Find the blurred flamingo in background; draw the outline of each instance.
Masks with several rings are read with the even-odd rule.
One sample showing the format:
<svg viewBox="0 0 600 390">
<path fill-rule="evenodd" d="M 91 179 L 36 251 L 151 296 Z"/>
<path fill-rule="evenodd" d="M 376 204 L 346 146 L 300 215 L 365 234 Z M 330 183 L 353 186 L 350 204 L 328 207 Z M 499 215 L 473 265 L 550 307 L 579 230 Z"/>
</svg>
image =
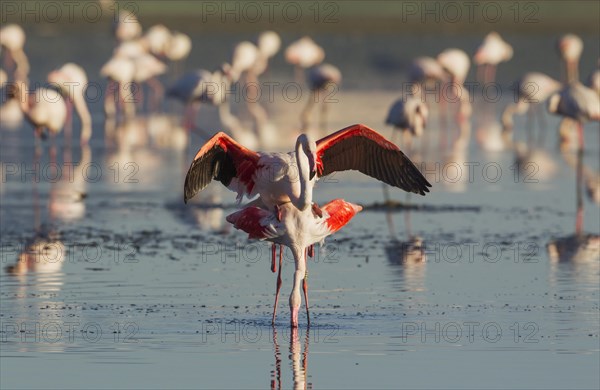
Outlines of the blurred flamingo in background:
<svg viewBox="0 0 600 390">
<path fill-rule="evenodd" d="M 126 117 L 131 119 L 135 114 L 135 108 L 132 88 L 132 84 L 134 80 L 136 69 L 135 62 L 126 56 L 120 55 L 115 55 L 100 69 L 100 74 L 109 79 L 105 95 L 104 108 L 106 116 L 110 118 L 116 117 L 117 111 L 117 106 L 116 102 L 118 101 L 120 106 L 122 106 Z"/>
<path fill-rule="evenodd" d="M 561 70 L 563 75 L 563 82 L 568 83 L 579 80 L 579 62 L 583 49 L 583 42 L 580 37 L 574 34 L 567 34 L 562 36 L 558 39 L 557 46 L 558 52 L 562 62 Z"/>
<path fill-rule="evenodd" d="M 319 64 L 324 61 L 325 55 L 323 48 L 317 45 L 310 37 L 306 36 L 289 45 L 285 51 L 285 60 L 289 63 L 295 66 L 295 80 L 299 83 L 304 77 L 303 70 Z"/>
<path fill-rule="evenodd" d="M 118 42 L 122 42 L 132 40 L 137 38 L 141 36 L 142 32 L 142 28 L 136 16 L 133 12 L 121 10 L 116 19 L 113 23 L 113 33 Z"/>
<path fill-rule="evenodd" d="M 453 85 L 452 91 L 457 95 L 450 98 L 454 99 L 458 99 L 459 105 L 456 118 L 458 123 L 465 121 L 471 116 L 472 110 L 470 99 L 470 95 L 468 91 L 464 86 L 470 67 L 470 61 L 468 56 L 463 50 L 457 49 L 446 49 L 437 56 L 437 61 L 450 76 L 450 81 Z M 444 95 L 448 94 L 448 88 L 444 88 Z M 442 96 L 443 100 L 449 96 Z"/>
<path fill-rule="evenodd" d="M 327 113 L 328 103 L 336 101 L 334 96 L 339 89 L 339 85 L 342 79 L 342 75 L 338 68 L 330 64 L 320 64 L 309 69 L 307 75 L 307 84 L 310 92 L 307 103 L 300 116 L 301 122 L 301 130 L 304 131 L 308 129 L 310 125 L 310 115 L 313 108 L 316 103 L 321 105 L 321 109 L 319 127 L 320 131 L 327 128 Z"/>
<path fill-rule="evenodd" d="M 405 146 L 409 151 L 412 150 L 412 138 L 421 136 L 422 135 L 427 123 L 429 112 L 426 104 L 417 98 L 409 95 L 399 99 L 393 103 L 388 112 L 385 123 L 393 126 L 394 130 L 392 134 L 392 143 L 398 130 L 401 132 L 401 147 Z"/>
<path fill-rule="evenodd" d="M 25 80 L 29 73 L 29 62 L 26 55 L 25 56 L 24 48 L 26 37 L 24 30 L 18 24 L 8 24 L 0 28 L 0 46 L 8 52 L 9 56 L 5 57 L 5 66 L 7 70 L 13 66 L 9 66 L 9 58 L 14 62 L 13 79 L 18 80 Z"/>
<path fill-rule="evenodd" d="M 52 89 L 44 88 L 38 88 L 32 93 L 28 93 L 28 86 L 24 81 L 11 84 L 8 92 L 9 96 L 17 98 L 21 105 L 21 108 L 26 118 L 34 127 L 35 135 L 35 139 L 45 138 L 47 133 L 52 138 L 62 130 L 65 124 L 67 115 L 67 107 L 60 93 Z M 42 152 L 37 144 L 35 149 L 37 157 Z M 56 153 L 51 147 L 51 155 L 53 161 Z"/>
<path fill-rule="evenodd" d="M 478 48 L 474 56 L 474 62 L 478 67 L 478 80 L 485 84 L 495 82 L 496 68 L 499 63 L 509 61 L 513 55 L 513 47 L 504 41 L 498 33 L 494 32 L 490 32 L 484 39 L 483 43 Z"/>
<path fill-rule="evenodd" d="M 85 98 L 88 81 L 85 70 L 80 66 L 73 63 L 67 63 L 58 69 L 51 72 L 48 76 L 48 81 L 57 85 L 65 98 L 67 105 L 67 122 L 65 128 L 66 137 L 70 140 L 72 123 L 72 109 L 74 105 L 81 122 L 81 143 L 83 144 L 88 142 L 92 134 L 92 119 Z"/>
<path fill-rule="evenodd" d="M 533 110 L 537 111 L 540 121 L 543 121 L 543 113 L 540 109 L 540 103 L 544 103 L 552 94 L 561 89 L 562 85 L 561 83 L 542 73 L 538 72 L 529 72 L 524 75 L 515 83 L 516 91 L 515 101 L 508 104 L 502 113 L 501 120 L 504 130 L 511 132 L 513 128 L 513 118 L 515 114 L 523 114 L 527 113 L 529 118 L 533 118 Z M 531 145 L 533 139 L 531 126 L 528 126 L 528 143 Z M 545 131 L 543 123 L 540 130 L 540 142 L 542 142 Z"/>
</svg>

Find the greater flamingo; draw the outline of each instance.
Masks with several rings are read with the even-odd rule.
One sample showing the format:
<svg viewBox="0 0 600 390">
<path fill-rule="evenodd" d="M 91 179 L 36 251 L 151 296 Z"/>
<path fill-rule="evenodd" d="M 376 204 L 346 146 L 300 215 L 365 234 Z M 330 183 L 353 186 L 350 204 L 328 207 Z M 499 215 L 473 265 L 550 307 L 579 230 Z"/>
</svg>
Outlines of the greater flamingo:
<svg viewBox="0 0 600 390">
<path fill-rule="evenodd" d="M 509 61 L 513 55 L 513 50 L 512 46 L 502 39 L 498 33 L 494 32 L 490 32 L 484 39 L 483 43 L 478 48 L 474 56 L 474 62 L 478 67 L 478 76 L 479 80 L 486 84 L 495 81 L 496 68 L 499 63 Z M 481 76 L 481 72 L 483 72 L 483 76 Z"/>
<path fill-rule="evenodd" d="M 292 252 L 295 263 L 295 269 L 293 287 L 289 300 L 292 327 L 298 327 L 298 313 L 301 303 L 300 286 L 302 285 L 305 301 L 308 325 L 310 325 L 307 278 L 308 274 L 306 265 L 308 248 L 316 243 L 323 242 L 326 237 L 336 232 L 349 222 L 363 207 L 339 199 L 335 199 L 322 207 L 320 215 L 314 213 L 311 207 L 299 209 L 289 202 L 281 205 L 278 213 L 255 206 L 249 206 L 226 217 L 227 221 L 233 224 L 236 229 L 242 230 L 249 234 L 250 239 L 266 240 L 276 244 L 287 246 Z M 280 252 L 276 292 L 272 321 L 274 325 L 282 281 L 281 280 L 282 257 Z M 301 180 L 309 179 L 303 176 Z"/>
<path fill-rule="evenodd" d="M 409 95 L 399 99 L 390 107 L 385 123 L 391 125 L 396 129 L 401 131 L 401 144 L 407 146 L 408 150 L 411 150 L 412 144 L 412 137 L 420 137 L 422 134 L 428 119 L 428 110 L 427 105 L 418 98 Z M 392 137 L 393 142 L 396 132 L 394 130 Z"/>
<path fill-rule="evenodd" d="M 251 197 L 259 194 L 267 209 L 273 209 L 282 204 L 290 202 L 299 209 L 304 208 L 306 199 L 302 199 L 303 195 L 312 197 L 312 189 L 318 177 L 325 176 L 337 171 L 356 170 L 392 186 L 411 192 L 423 195 L 429 191 L 430 184 L 410 160 L 397 147 L 375 131 L 363 125 L 358 124 L 347 127 L 319 140 L 315 144 L 305 135 L 299 135 L 294 153 L 257 153 L 242 146 L 224 133 L 218 133 L 203 145 L 196 155 L 187 173 L 184 190 L 184 202 L 188 200 L 208 185 L 213 179 L 219 181 L 237 194 L 240 201 L 244 195 Z M 297 179 L 303 175 L 309 176 L 310 190 L 302 191 L 302 181 Z"/>
<path fill-rule="evenodd" d="M 583 49 L 583 42 L 580 37 L 574 34 L 567 34 L 560 37 L 557 42 L 557 48 L 562 61 L 563 80 L 567 83 L 570 83 L 579 80 L 578 70 L 579 62 Z"/>
<path fill-rule="evenodd" d="M 24 31 L 18 24 L 7 24 L 0 29 L 0 46 L 4 48 L 9 53 L 10 57 L 15 64 L 14 73 L 14 79 L 19 80 L 25 80 L 29 72 L 29 63 L 26 55 L 23 49 L 25 44 L 26 36 Z"/>
<path fill-rule="evenodd" d="M 133 12 L 129 11 L 130 12 L 121 10 L 119 13 L 116 20 L 113 24 L 113 32 L 117 41 L 122 42 L 132 40 L 137 38 L 141 36 L 142 32 L 142 28 L 136 16 Z"/>
<path fill-rule="evenodd" d="M 88 80 L 85 70 L 81 67 L 73 63 L 67 63 L 57 70 L 51 72 L 48 76 L 48 81 L 57 85 L 63 95 L 66 99 L 68 112 L 68 121 L 67 128 L 71 128 L 72 113 L 71 115 L 73 105 L 79 116 L 81 123 L 81 143 L 83 144 L 88 142 L 92 134 L 92 119 L 85 99 L 85 95 L 88 84 Z"/>
<path fill-rule="evenodd" d="M 583 123 L 587 121 L 600 121 L 600 98 L 595 91 L 578 82 L 573 82 L 559 92 L 553 94 L 548 100 L 548 108 L 549 112 L 576 120 L 578 125 L 579 149 L 583 151 L 584 141 Z"/>
<path fill-rule="evenodd" d="M 307 82 L 310 93 L 307 103 L 301 114 L 301 130 L 308 130 L 310 120 L 309 120 L 312 109 L 317 102 L 321 105 L 320 122 L 320 129 L 326 128 L 326 122 L 327 108 L 329 100 L 333 101 L 333 97 L 338 90 L 342 77 L 341 73 L 338 68 L 330 64 L 321 64 L 308 69 Z M 327 90 L 331 87 L 331 91 Z"/>
<path fill-rule="evenodd" d="M 131 89 L 136 70 L 135 62 L 131 59 L 125 56 L 113 56 L 100 70 L 101 75 L 109 79 L 109 83 L 107 87 L 104 105 L 105 113 L 107 117 L 111 118 L 116 116 L 117 110 L 116 100 L 122 104 L 126 117 L 130 118 L 135 115 L 135 109 L 133 93 Z M 116 97 L 114 91 L 114 86 L 116 86 Z"/>
<path fill-rule="evenodd" d="M 463 50 L 451 48 L 452 49 L 446 49 L 437 56 L 437 61 L 450 76 L 450 80 L 457 89 L 456 94 L 459 96 L 453 96 L 452 99 L 458 97 L 459 107 L 457 114 L 457 121 L 462 122 L 470 117 L 472 110 L 468 90 L 463 87 L 468 74 L 470 66 L 470 61 L 468 56 Z M 447 88 L 444 88 L 444 92 L 448 93 Z M 442 96 L 442 99 L 448 98 L 448 96 Z"/>
<path fill-rule="evenodd" d="M 287 62 L 295 66 L 296 82 L 300 82 L 303 78 L 303 69 L 305 69 L 320 64 L 325 59 L 325 53 L 322 47 L 318 46 L 310 37 L 306 36 L 289 45 L 286 49 L 284 55 Z"/>
<path fill-rule="evenodd" d="M 538 110 L 539 115 L 544 115 L 538 109 L 540 103 L 544 103 L 550 95 L 561 89 L 562 85 L 561 83 L 542 73 L 536 72 L 529 72 L 522 76 L 516 83 L 514 101 L 508 104 L 502 114 L 501 119 L 503 127 L 505 131 L 512 131 L 513 125 L 513 118 L 515 114 L 522 114 L 527 113 L 531 118 L 532 112 L 532 108 Z M 529 127 L 528 132 L 529 143 L 532 141 L 531 129 Z M 540 136 L 544 135 L 543 130 Z"/>
<path fill-rule="evenodd" d="M 233 75 L 231 66 L 226 63 L 221 66 L 219 70 L 212 72 L 205 70 L 199 70 L 192 72 L 186 74 L 175 82 L 167 91 L 167 96 L 174 98 L 182 102 L 186 105 L 186 112 L 184 116 L 184 126 L 189 132 L 194 126 L 196 113 L 201 103 L 206 103 L 216 106 L 220 106 L 226 103 L 226 96 L 229 91 L 231 84 L 236 80 Z"/>
</svg>

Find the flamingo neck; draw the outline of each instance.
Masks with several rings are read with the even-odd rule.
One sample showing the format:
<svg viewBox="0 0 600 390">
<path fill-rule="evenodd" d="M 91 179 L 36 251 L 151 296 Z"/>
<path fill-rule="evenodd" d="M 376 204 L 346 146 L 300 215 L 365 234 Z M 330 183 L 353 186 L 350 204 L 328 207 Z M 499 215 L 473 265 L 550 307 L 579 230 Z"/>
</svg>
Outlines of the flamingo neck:
<svg viewBox="0 0 600 390">
<path fill-rule="evenodd" d="M 299 210 L 303 211 L 312 205 L 312 187 L 310 184 L 308 160 L 307 151 L 309 149 L 307 144 L 303 140 L 305 139 L 299 137 L 296 144 L 296 159 L 298 170 L 298 178 L 300 182 L 300 188 L 301 190 L 299 198 L 295 205 Z"/>
</svg>

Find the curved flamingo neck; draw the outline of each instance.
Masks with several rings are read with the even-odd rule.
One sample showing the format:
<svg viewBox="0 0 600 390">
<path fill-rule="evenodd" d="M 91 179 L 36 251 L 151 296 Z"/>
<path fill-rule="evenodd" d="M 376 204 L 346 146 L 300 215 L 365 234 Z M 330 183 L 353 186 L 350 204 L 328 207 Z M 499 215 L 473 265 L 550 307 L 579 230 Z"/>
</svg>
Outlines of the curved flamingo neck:
<svg viewBox="0 0 600 390">
<path fill-rule="evenodd" d="M 307 151 L 310 149 L 306 138 L 302 136 L 298 138 L 296 145 L 296 159 L 298 170 L 298 178 L 300 182 L 300 186 L 301 190 L 299 199 L 295 205 L 299 210 L 303 211 L 312 205 L 312 187 L 310 184 L 308 160 Z"/>
</svg>

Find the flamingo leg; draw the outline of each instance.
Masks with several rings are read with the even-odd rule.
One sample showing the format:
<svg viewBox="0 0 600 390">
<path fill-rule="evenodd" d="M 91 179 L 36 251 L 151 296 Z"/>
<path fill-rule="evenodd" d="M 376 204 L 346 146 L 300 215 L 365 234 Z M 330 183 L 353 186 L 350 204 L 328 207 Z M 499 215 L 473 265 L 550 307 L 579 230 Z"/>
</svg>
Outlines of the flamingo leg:
<svg viewBox="0 0 600 390">
<path fill-rule="evenodd" d="M 309 126 L 310 120 L 310 114 L 313 107 L 315 103 L 315 92 L 311 91 L 309 95 L 309 99 L 304 109 L 301 114 L 301 130 L 307 130 Z"/>
<path fill-rule="evenodd" d="M 583 150 L 581 146 L 577 152 L 576 190 L 576 203 L 577 207 L 576 220 L 576 234 L 579 235 L 582 233 L 583 225 L 583 193 L 582 189 L 583 169 Z M 581 122 L 579 122 L 579 127 L 581 130 Z M 579 135 L 582 137 L 582 134 Z"/>
<path fill-rule="evenodd" d="M 307 283 L 308 273 L 307 267 L 306 265 L 305 274 L 303 280 L 303 285 L 302 285 L 305 303 L 306 308 L 307 320 L 307 326 L 310 326 L 309 302 L 308 299 L 308 287 Z M 307 259 L 307 255 L 308 249 L 306 249 L 305 252 L 305 259 Z"/>
<path fill-rule="evenodd" d="M 278 304 L 279 297 L 282 281 L 281 277 L 282 259 L 283 248 L 280 244 L 279 261 L 279 268 L 278 272 L 276 290 L 276 294 L 273 313 L 272 318 L 272 325 L 274 325 L 275 321 Z"/>
<path fill-rule="evenodd" d="M 276 264 L 276 244 L 272 244 L 271 250 L 272 252 L 271 271 L 275 273 L 277 269 Z"/>
</svg>

